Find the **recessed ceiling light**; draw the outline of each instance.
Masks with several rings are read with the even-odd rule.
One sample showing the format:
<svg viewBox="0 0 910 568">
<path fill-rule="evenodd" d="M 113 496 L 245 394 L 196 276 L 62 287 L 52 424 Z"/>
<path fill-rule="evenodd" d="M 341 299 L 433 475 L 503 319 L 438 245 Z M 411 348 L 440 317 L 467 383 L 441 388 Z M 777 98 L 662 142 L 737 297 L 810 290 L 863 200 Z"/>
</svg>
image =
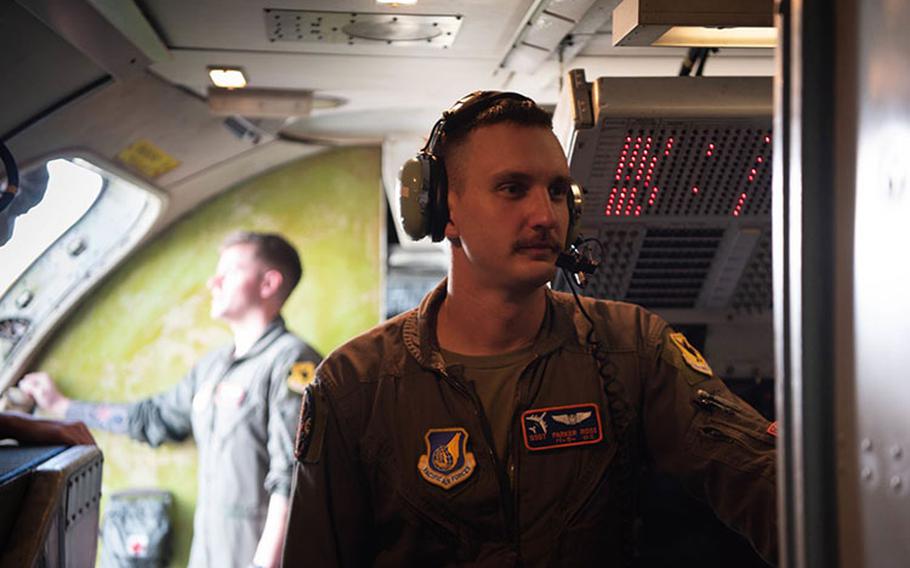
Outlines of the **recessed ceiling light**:
<svg viewBox="0 0 910 568">
<path fill-rule="evenodd" d="M 211 67 L 208 71 L 211 80 L 214 85 L 221 88 L 234 89 L 243 88 L 247 86 L 247 81 L 242 70 L 238 68 L 217 68 Z"/>
<path fill-rule="evenodd" d="M 416 5 L 418 0 L 376 0 L 376 3 L 380 5 L 396 6 L 401 5 Z"/>
</svg>

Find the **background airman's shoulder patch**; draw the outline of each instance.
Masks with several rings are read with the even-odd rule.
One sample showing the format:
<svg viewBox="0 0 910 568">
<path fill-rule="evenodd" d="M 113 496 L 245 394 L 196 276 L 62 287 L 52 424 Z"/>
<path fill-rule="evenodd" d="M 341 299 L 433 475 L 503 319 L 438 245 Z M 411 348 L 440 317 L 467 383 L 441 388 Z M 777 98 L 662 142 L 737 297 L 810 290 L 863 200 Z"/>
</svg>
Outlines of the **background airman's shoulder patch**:
<svg viewBox="0 0 910 568">
<path fill-rule="evenodd" d="M 680 352 L 687 365 L 689 365 L 694 370 L 709 376 L 713 376 L 713 372 L 705 359 L 698 350 L 693 347 L 682 333 L 676 332 L 672 332 L 669 336 L 671 340 Z"/>
<path fill-rule="evenodd" d="M 287 385 L 290 390 L 299 394 L 303 394 L 305 389 L 313 380 L 315 376 L 315 363 L 312 361 L 298 361 L 293 364 L 289 372 L 287 380 Z"/>
</svg>

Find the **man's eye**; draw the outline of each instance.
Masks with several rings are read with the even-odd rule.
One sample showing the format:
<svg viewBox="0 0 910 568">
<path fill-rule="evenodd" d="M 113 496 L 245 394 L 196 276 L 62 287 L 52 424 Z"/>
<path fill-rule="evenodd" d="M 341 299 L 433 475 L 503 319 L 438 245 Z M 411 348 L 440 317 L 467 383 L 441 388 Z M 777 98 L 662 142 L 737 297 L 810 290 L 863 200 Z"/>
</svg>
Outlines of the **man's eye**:
<svg viewBox="0 0 910 568">
<path fill-rule="evenodd" d="M 523 195 L 526 191 L 524 186 L 519 184 L 505 184 L 500 187 L 500 191 L 505 194 L 509 196 L 518 196 Z"/>
<path fill-rule="evenodd" d="M 549 188 L 549 192 L 552 199 L 564 199 L 569 191 L 569 186 L 566 184 L 559 183 L 561 184 L 555 184 Z"/>
</svg>

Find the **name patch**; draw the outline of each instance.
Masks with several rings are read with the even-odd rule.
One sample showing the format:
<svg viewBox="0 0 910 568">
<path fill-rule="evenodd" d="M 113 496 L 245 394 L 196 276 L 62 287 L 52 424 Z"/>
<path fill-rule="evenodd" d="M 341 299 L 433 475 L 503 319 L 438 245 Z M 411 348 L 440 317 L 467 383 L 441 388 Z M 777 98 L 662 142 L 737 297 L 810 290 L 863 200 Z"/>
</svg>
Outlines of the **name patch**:
<svg viewBox="0 0 910 568">
<path fill-rule="evenodd" d="M 603 438 L 602 424 L 598 405 L 591 403 L 526 410 L 521 416 L 523 435 L 526 448 L 533 451 L 599 443 Z"/>
<path fill-rule="evenodd" d="M 426 481 L 447 490 L 464 481 L 472 475 L 476 468 L 476 463 L 473 453 L 467 451 L 468 433 L 464 428 L 445 428 L 441 429 L 431 429 L 426 432 L 425 437 L 427 453 L 420 455 L 417 466 L 420 474 Z"/>
</svg>

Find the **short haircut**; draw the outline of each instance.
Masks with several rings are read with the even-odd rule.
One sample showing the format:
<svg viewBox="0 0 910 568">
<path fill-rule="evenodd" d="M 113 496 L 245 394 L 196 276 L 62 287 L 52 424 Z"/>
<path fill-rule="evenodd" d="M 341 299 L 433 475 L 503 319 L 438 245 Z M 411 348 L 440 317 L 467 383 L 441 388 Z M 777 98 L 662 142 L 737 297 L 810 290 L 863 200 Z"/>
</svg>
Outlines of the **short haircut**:
<svg viewBox="0 0 910 568">
<path fill-rule="evenodd" d="M 274 233 L 263 233 L 247 231 L 237 231 L 228 235 L 222 243 L 220 251 L 236 245 L 253 245 L 256 257 L 271 268 L 281 273 L 283 280 L 280 292 L 282 301 L 286 300 L 303 276 L 303 267 L 296 249 L 283 237 Z"/>
<path fill-rule="evenodd" d="M 511 98 L 507 97 L 498 100 L 466 120 L 459 120 L 457 113 L 447 120 L 444 133 L 434 153 L 445 160 L 453 151 L 459 148 L 473 131 L 479 128 L 504 123 L 520 126 L 546 128 L 552 130 L 552 115 L 529 99 Z M 451 181 L 452 170 L 447 163 L 447 170 Z"/>
</svg>

